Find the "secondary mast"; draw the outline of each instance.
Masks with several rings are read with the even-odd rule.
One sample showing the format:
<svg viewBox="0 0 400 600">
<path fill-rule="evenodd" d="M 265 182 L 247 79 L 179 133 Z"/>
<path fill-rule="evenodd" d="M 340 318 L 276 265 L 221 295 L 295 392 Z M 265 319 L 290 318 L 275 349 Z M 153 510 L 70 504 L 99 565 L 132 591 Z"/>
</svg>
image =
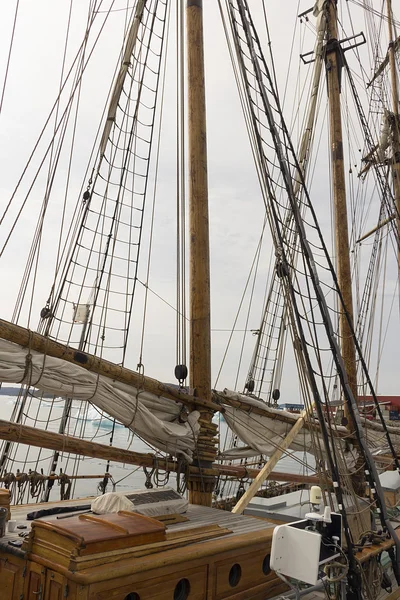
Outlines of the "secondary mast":
<svg viewBox="0 0 400 600">
<path fill-rule="evenodd" d="M 210 287 L 209 234 L 207 156 L 204 58 L 202 0 L 187 0 L 187 8 L 188 104 L 189 134 L 188 146 L 189 162 L 190 289 L 190 387 L 194 390 L 194 394 L 207 401 L 211 399 Z M 209 468 L 215 456 L 215 449 L 211 424 L 212 412 L 206 412 L 202 414 L 203 424 L 197 446 L 197 463 L 199 467 Z M 211 506 L 214 477 L 191 476 L 189 478 L 189 499 L 192 503 Z"/>
<path fill-rule="evenodd" d="M 394 38 L 393 31 L 392 8 L 392 4 L 391 0 L 387 0 L 388 29 L 389 35 L 389 46 L 388 50 L 392 88 L 392 106 L 394 123 L 392 127 L 393 139 L 393 162 L 392 169 L 395 209 L 396 229 L 399 241 L 400 237 L 400 134 L 399 129 L 400 125 L 399 118 L 399 99 L 397 81 Z M 400 246 L 398 241 L 398 267 L 400 270 Z"/>
<path fill-rule="evenodd" d="M 334 217 L 338 283 L 345 304 L 339 308 L 339 326 L 341 349 L 345 367 L 353 395 L 357 400 L 357 376 L 355 348 L 352 331 L 346 313 L 353 324 L 353 307 L 348 227 L 344 164 L 340 98 L 341 86 L 342 53 L 338 39 L 337 22 L 337 0 L 328 0 L 327 27 L 326 66 L 329 108 L 331 156 L 333 183 Z M 349 426 L 353 431 L 354 427 L 350 421 L 348 412 L 345 405 L 345 414 Z"/>
</svg>

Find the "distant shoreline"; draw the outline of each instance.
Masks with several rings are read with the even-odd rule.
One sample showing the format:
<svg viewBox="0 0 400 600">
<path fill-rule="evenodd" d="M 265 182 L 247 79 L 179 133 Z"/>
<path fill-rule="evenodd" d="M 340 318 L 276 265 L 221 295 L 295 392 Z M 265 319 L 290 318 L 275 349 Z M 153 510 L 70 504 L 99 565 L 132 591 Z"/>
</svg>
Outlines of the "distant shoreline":
<svg viewBox="0 0 400 600">
<path fill-rule="evenodd" d="M 21 388 L 19 387 L 8 387 L 2 386 L 0 389 L 0 395 L 16 397 L 20 395 L 21 391 L 20 393 Z M 46 398 L 53 398 L 53 395 L 44 393 L 41 397 Z M 38 393 L 40 394 L 40 392 L 34 388 L 31 388 L 29 392 Z"/>
<path fill-rule="evenodd" d="M 10 387 L 6 387 L 2 386 L 0 389 L 0 395 L 14 396 L 18 396 L 20 392 L 20 388 Z"/>
</svg>

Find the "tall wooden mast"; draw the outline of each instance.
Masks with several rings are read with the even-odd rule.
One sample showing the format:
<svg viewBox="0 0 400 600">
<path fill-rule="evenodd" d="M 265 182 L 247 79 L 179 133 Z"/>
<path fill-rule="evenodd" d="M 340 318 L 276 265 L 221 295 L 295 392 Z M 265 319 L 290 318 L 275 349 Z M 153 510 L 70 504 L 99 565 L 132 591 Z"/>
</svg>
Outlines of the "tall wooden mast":
<svg viewBox="0 0 400 600">
<path fill-rule="evenodd" d="M 356 359 L 354 340 L 346 315 L 346 311 L 353 323 L 353 308 L 349 243 L 346 197 L 341 114 L 340 100 L 341 84 L 342 54 L 338 40 L 337 23 L 337 11 L 336 0 L 329 0 L 328 6 L 327 25 L 326 67 L 329 104 L 331 158 L 332 166 L 335 233 L 338 281 L 345 308 L 340 307 L 339 326 L 343 359 L 352 393 L 357 399 Z M 345 406 L 345 414 L 349 421 L 349 426 L 352 427 L 348 413 Z"/>
<path fill-rule="evenodd" d="M 392 125 L 393 141 L 393 162 L 392 167 L 393 185 L 396 213 L 395 215 L 398 240 L 400 240 L 400 138 L 399 99 L 396 68 L 393 28 L 392 11 L 392 4 L 391 0 L 387 0 L 388 27 L 389 37 L 389 47 L 388 51 L 391 77 L 393 121 Z M 398 267 L 400 270 L 400 245 L 398 241 Z"/>
<path fill-rule="evenodd" d="M 188 102 L 189 136 L 188 144 L 189 160 L 190 263 L 190 315 L 191 319 L 190 342 L 190 387 L 194 389 L 194 394 L 205 400 L 211 400 L 211 352 L 210 329 L 210 280 L 207 157 L 204 58 L 202 0 L 187 0 L 187 10 Z M 196 461 L 199 467 L 210 467 L 215 454 L 212 438 L 211 412 L 204 412 L 202 416 L 203 427 L 198 441 Z M 189 476 L 189 499 L 192 503 L 211 506 L 214 478 Z"/>
</svg>

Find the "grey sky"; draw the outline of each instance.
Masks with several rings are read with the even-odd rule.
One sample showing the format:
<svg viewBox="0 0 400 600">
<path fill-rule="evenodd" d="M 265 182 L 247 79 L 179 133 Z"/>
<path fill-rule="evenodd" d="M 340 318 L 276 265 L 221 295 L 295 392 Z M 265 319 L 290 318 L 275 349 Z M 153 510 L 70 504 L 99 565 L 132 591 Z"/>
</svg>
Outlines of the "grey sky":
<svg viewBox="0 0 400 600">
<path fill-rule="evenodd" d="M 209 167 L 212 297 L 213 377 L 217 374 L 229 334 L 232 325 L 260 236 L 264 211 L 215 0 L 204 0 Z M 5 206 L 55 98 L 59 83 L 62 48 L 69 5 L 67 1 L 40 0 L 34 3 L 21 3 L 3 110 L 0 116 L 0 205 Z M 82 90 L 82 103 L 77 132 L 75 170 L 71 180 L 70 201 L 72 207 L 80 188 L 84 170 L 120 48 L 123 13 L 112 14 Z M 170 304 L 175 305 L 175 252 L 174 197 L 175 193 L 174 148 L 174 116 L 166 118 L 164 129 L 166 137 L 161 146 L 164 153 L 160 166 L 159 201 L 156 214 L 156 227 L 163 232 L 154 248 L 150 287 Z M 295 88 L 299 52 L 312 49 L 311 27 L 303 23 L 301 35 L 307 34 L 303 50 L 297 36 L 291 49 L 296 13 L 311 7 L 311 2 L 283 2 L 271 0 L 266 4 L 280 90 L 284 89 L 289 58 L 292 49 L 293 62 L 285 106 L 285 117 L 290 123 L 293 104 L 299 102 L 300 90 Z M 150 293 L 144 360 L 146 374 L 172 382 L 175 363 L 175 318 L 172 309 Z M 10 318 L 39 206 L 43 196 L 44 175 L 34 189 L 10 243 L 1 261 L 4 285 L 1 302 L 2 318 Z M 54 250 L 43 250 L 30 326 L 35 327 L 50 286 L 60 215 L 59 202 L 63 195 L 61 181 L 66 172 L 64 164 L 49 208 L 43 246 Z M 326 188 L 328 174 L 316 168 L 314 202 L 329 237 L 330 233 L 330 215 L 325 203 L 330 195 Z M 0 26 L 0 81 L 2 85 L 15 3 L 10 1 L 2 10 Z M 270 261 L 270 246 L 267 240 L 264 247 L 260 282 L 256 287 L 255 304 L 249 320 L 249 329 L 257 329 L 263 299 L 264 283 Z M 219 387 L 232 387 L 235 381 L 237 364 L 243 332 L 236 332 L 233 338 L 233 349 L 219 381 Z M 88 2 L 74 2 L 69 59 L 81 38 Z M 397 393 L 393 351 L 385 354 L 391 363 L 380 379 L 380 393 Z M 296 401 L 297 390 L 290 371 L 295 367 L 290 364 L 284 387 L 287 395 L 281 401 Z M 139 336 L 137 332 L 131 340 L 127 366 L 135 368 L 138 361 Z M 248 332 L 239 386 L 241 388 L 251 354 L 254 338 Z M 255 17 L 261 22 L 261 1 L 252 0 Z M 328 154 L 325 148 L 318 151 L 325 168 Z M 4 225 L 5 232 L 16 213 L 16 207 Z M 173 86 L 167 87 L 167 99 L 172 104 Z M 244 329 L 245 317 L 243 313 L 237 325 L 238 330 Z M 388 347 L 392 347 L 395 334 L 389 330 Z M 127 6 L 125 1 L 117 0 L 115 7 Z M 395 302 L 394 317 L 398 326 L 398 314 Z M 296 142 L 300 131 L 296 126 L 294 136 Z M 302 78 L 306 78 L 307 68 L 302 67 Z M 4 240 L 3 225 L 0 231 L 0 240 Z M 138 318 L 135 331 L 140 331 Z M 263 27 L 259 33 L 265 40 Z"/>
</svg>

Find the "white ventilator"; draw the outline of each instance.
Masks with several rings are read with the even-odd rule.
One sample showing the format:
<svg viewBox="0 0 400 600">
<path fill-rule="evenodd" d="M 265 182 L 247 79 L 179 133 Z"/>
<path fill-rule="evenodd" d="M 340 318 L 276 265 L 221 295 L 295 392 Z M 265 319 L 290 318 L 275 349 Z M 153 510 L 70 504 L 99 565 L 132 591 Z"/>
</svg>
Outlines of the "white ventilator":
<svg viewBox="0 0 400 600">
<path fill-rule="evenodd" d="M 310 490 L 310 501 L 312 512 L 307 513 L 305 519 L 276 527 L 273 533 L 270 566 L 281 577 L 294 579 L 314 586 L 320 577 L 321 565 L 330 562 L 339 556 L 342 525 L 341 516 L 331 512 L 330 506 L 325 506 L 321 511 L 322 497 L 321 487 L 313 485 Z"/>
</svg>

